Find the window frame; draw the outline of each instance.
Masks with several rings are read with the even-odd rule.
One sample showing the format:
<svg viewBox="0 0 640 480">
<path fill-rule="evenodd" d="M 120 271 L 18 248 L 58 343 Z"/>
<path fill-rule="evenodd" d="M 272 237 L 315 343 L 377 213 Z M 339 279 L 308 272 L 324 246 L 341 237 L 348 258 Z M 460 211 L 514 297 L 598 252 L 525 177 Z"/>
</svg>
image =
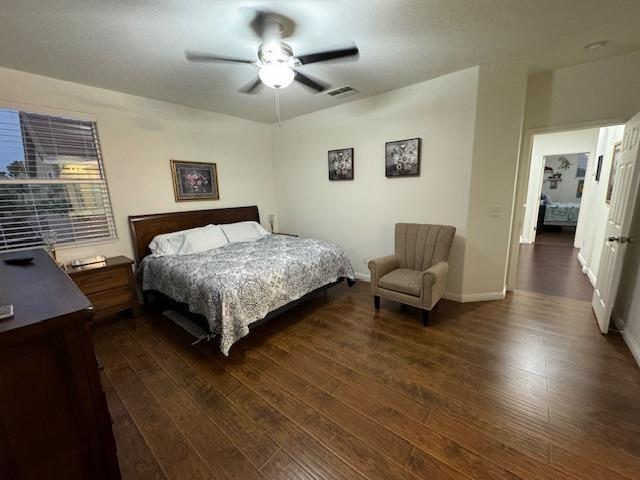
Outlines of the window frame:
<svg viewBox="0 0 640 480">
<path fill-rule="evenodd" d="M 98 185 L 100 199 L 105 206 L 105 227 L 108 232 L 108 236 L 97 238 L 85 238 L 73 232 L 73 240 L 56 240 L 56 248 L 62 249 L 117 242 L 119 239 L 115 213 L 111 195 L 97 119 L 94 115 L 66 110 L 0 101 L 0 109 L 14 111 L 20 114 L 30 114 L 62 119 L 73 122 L 90 122 L 92 127 L 93 147 L 97 155 L 97 169 L 101 177 L 95 180 L 81 179 L 39 178 L 18 178 L 14 179 L 0 178 L 0 185 L 73 185 Z M 33 242 L 29 245 L 7 246 L 5 242 L 0 242 L 0 253 L 45 247 L 45 243 L 43 239 L 40 243 Z M 27 151 L 24 142 L 24 136 L 22 135 L 22 147 L 26 162 Z M 20 120 L 19 126 L 21 134 L 25 128 Z M 39 229 L 37 234 L 42 235 L 47 229 Z M 34 212 L 39 211 L 34 205 Z M 30 242 L 25 237 L 25 242 Z"/>
</svg>

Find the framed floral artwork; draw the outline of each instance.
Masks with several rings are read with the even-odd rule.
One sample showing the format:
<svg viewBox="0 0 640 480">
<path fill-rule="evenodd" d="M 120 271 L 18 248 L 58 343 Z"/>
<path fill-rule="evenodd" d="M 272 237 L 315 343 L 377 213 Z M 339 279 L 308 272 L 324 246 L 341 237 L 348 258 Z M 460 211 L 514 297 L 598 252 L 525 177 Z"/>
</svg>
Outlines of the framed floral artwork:
<svg viewBox="0 0 640 480">
<path fill-rule="evenodd" d="M 412 139 L 388 142 L 385 145 L 385 173 L 386 177 L 420 176 L 420 156 L 421 138 Z"/>
<path fill-rule="evenodd" d="M 354 148 L 345 148 L 344 149 L 332 150 L 328 152 L 329 180 L 333 181 L 338 180 L 354 180 Z"/>
<path fill-rule="evenodd" d="M 173 181 L 175 200 L 180 201 L 207 200 L 219 200 L 219 195 L 217 172 L 217 167 L 215 163 L 190 162 L 183 161 L 171 160 L 171 168 Z"/>
</svg>

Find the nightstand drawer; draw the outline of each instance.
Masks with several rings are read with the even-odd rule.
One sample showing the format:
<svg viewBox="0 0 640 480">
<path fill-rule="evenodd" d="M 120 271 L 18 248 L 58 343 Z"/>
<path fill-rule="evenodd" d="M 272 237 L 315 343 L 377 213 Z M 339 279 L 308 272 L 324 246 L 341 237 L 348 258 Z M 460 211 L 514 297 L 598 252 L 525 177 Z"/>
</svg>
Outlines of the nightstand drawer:
<svg viewBox="0 0 640 480">
<path fill-rule="evenodd" d="M 88 296 L 93 293 L 107 291 L 119 287 L 127 287 L 129 283 L 128 271 L 123 268 L 117 268 L 103 271 L 93 271 L 80 275 L 76 275 L 73 279 L 77 286 Z"/>
<path fill-rule="evenodd" d="M 134 300 L 131 288 L 127 285 L 115 288 L 109 290 L 86 295 L 87 297 L 93 305 L 96 312 L 98 314 L 115 307 L 120 307 L 129 308 L 133 305 Z"/>
</svg>

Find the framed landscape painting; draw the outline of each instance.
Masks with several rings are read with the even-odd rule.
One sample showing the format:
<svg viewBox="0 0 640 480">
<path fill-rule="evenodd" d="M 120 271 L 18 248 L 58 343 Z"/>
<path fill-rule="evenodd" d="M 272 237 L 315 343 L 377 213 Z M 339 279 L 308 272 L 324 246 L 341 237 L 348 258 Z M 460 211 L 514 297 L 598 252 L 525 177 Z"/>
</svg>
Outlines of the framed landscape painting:
<svg viewBox="0 0 640 480">
<path fill-rule="evenodd" d="M 421 138 L 411 139 L 389 142 L 385 143 L 385 173 L 386 177 L 420 176 L 420 154 Z"/>
<path fill-rule="evenodd" d="M 346 148 L 344 149 L 332 150 L 328 152 L 329 180 L 333 181 L 338 180 L 354 180 L 354 148 Z"/>
<path fill-rule="evenodd" d="M 190 162 L 171 160 L 171 166 L 173 181 L 175 200 L 180 201 L 207 200 L 215 200 L 219 199 L 219 195 L 217 173 L 217 168 L 215 163 Z"/>
</svg>

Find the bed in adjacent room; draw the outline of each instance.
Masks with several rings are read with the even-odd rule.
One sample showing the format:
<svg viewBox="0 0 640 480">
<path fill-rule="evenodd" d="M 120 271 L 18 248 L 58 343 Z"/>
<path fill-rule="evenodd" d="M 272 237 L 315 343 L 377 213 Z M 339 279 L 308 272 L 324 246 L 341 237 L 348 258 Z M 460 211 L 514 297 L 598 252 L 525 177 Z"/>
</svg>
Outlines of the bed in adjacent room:
<svg viewBox="0 0 640 480">
<path fill-rule="evenodd" d="M 248 228 L 246 224 L 256 222 L 255 229 L 260 230 L 257 207 L 242 207 L 231 209 L 221 209 L 130 217 L 139 276 L 143 293 L 158 293 L 186 307 L 190 313 L 196 314 L 209 332 L 219 338 L 221 351 L 226 355 L 235 342 L 249 333 L 250 326 L 294 306 L 309 295 L 327 288 L 345 279 L 351 283 L 354 279 L 353 269 L 344 250 L 339 246 L 319 240 L 259 232 L 255 237 L 245 234 L 241 227 Z M 201 228 L 207 225 L 219 225 L 226 228 L 227 236 L 231 241 L 216 248 L 196 252 L 159 254 L 156 243 L 168 233 L 196 229 L 199 236 L 212 234 Z"/>
</svg>

